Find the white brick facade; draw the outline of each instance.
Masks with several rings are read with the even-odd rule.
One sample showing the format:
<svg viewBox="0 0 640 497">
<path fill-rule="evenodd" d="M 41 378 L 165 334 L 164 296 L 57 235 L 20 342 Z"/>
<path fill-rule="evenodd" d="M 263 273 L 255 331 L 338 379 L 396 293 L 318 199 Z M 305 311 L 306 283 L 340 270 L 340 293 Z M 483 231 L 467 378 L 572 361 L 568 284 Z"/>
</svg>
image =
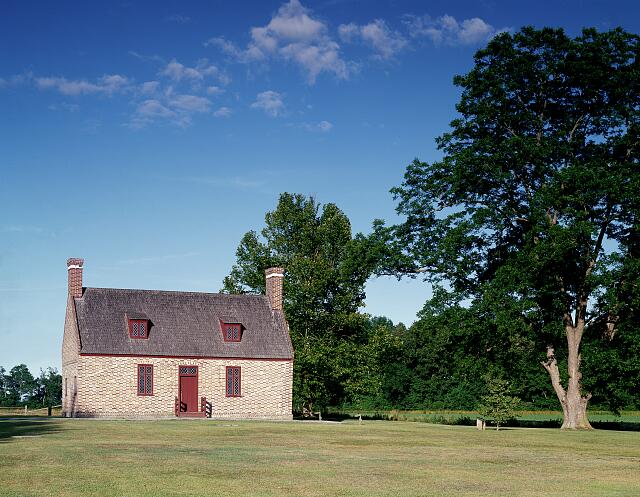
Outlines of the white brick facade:
<svg viewBox="0 0 640 497">
<path fill-rule="evenodd" d="M 179 377 L 178 366 L 198 366 L 198 398 L 205 396 L 212 405 L 212 418 L 277 419 L 291 419 L 293 363 L 289 360 L 197 359 L 129 357 L 80 356 L 75 370 L 62 368 L 64 377 L 75 371 L 77 378 L 77 395 L 64 400 L 65 415 L 81 417 L 174 417 L 174 405 L 178 390 Z M 153 395 L 140 397 L 137 393 L 137 364 L 153 364 Z M 241 397 L 226 397 L 225 388 L 226 366 L 236 366 L 241 368 Z"/>
</svg>

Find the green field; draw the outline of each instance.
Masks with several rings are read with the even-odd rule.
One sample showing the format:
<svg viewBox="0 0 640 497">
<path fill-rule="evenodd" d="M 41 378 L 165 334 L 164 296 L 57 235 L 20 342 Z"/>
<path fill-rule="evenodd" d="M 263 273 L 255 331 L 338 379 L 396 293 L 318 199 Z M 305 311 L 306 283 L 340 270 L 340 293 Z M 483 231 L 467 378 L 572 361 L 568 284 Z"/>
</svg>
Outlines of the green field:
<svg viewBox="0 0 640 497">
<path fill-rule="evenodd" d="M 473 428 L 422 423 L 377 421 L 330 423 L 302 422 L 229 422 L 201 420 L 126 421 L 8 418 L 0 420 L 0 495 L 25 497 L 82 496 L 356 496 L 499 496 L 630 497 L 640 495 L 640 433 L 605 431 L 570 433 L 547 429 L 513 429 L 479 432 Z"/>
<path fill-rule="evenodd" d="M 475 420 L 480 416 L 477 411 L 449 410 L 381 410 L 377 411 L 355 410 L 345 410 L 333 409 L 328 413 L 328 417 L 357 419 L 360 414 L 364 419 L 374 419 L 404 421 L 459 425 L 475 425 Z M 588 416 L 591 423 L 597 428 L 640 431 L 640 411 L 625 411 L 619 415 L 615 415 L 607 411 L 589 411 Z M 562 412 L 556 411 L 516 411 L 515 419 L 509 423 L 513 426 L 528 427 L 560 427 L 562 423 Z"/>
</svg>

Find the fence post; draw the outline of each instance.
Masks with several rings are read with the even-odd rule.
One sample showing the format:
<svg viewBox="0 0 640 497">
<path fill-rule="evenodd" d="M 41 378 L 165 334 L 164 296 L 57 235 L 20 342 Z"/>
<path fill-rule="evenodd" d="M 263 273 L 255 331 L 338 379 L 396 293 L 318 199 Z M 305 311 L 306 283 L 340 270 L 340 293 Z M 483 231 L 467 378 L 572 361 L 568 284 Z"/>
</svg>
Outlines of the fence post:
<svg viewBox="0 0 640 497">
<path fill-rule="evenodd" d="M 49 416 L 49 418 L 52 414 L 52 408 L 50 404 L 47 409 L 47 416 Z"/>
<path fill-rule="evenodd" d="M 27 405 L 25 405 L 24 408 L 24 415 L 27 415 Z"/>
</svg>

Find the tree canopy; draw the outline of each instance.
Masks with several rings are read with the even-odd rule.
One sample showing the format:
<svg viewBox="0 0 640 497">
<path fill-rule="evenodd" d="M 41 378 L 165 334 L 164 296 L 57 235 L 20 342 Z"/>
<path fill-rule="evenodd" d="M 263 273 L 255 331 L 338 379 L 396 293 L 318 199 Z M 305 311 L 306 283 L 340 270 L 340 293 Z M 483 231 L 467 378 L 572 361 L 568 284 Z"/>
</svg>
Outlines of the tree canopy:
<svg viewBox="0 0 640 497">
<path fill-rule="evenodd" d="M 26 405 L 30 407 L 42 407 L 60 405 L 62 396 L 62 378 L 55 368 L 50 367 L 45 370 L 41 370 L 39 377 L 34 378 L 26 365 L 21 364 L 14 367 L 8 372 L 0 365 L 0 406 L 11 407 Z"/>
<path fill-rule="evenodd" d="M 624 293 L 637 292 L 638 240 L 640 229 L 640 43 L 638 37 L 618 29 L 606 32 L 589 29 L 572 39 L 561 30 L 524 28 L 515 34 L 501 33 L 475 55 L 475 67 L 468 73 L 453 80 L 463 90 L 450 131 L 436 140 L 444 158 L 430 164 L 415 160 L 407 169 L 403 184 L 392 191 L 398 202 L 397 210 L 407 221 L 389 229 L 377 222 L 373 238 L 387 242 L 388 251 L 379 272 L 401 275 L 423 273 L 433 282 L 449 289 L 458 301 L 466 300 L 484 308 L 498 328 L 508 328 L 514 336 L 535 336 L 541 358 L 565 414 L 564 428 L 589 428 L 585 410 L 591 393 L 583 391 L 581 342 L 585 333 L 613 337 L 631 333 L 620 325 L 638 318 L 621 300 Z"/>
<path fill-rule="evenodd" d="M 367 243 L 362 237 L 352 238 L 350 219 L 334 204 L 321 205 L 314 199 L 297 194 L 283 193 L 275 210 L 265 215 L 265 226 L 260 233 L 251 230 L 243 236 L 236 253 L 236 263 L 224 281 L 223 291 L 233 293 L 263 293 L 265 288 L 264 269 L 274 266 L 285 267 L 284 296 L 284 310 L 289 323 L 296 356 L 294 364 L 294 405 L 297 411 L 309 412 L 336 404 L 346 399 L 360 399 L 371 394 L 380 385 L 363 373 L 364 368 L 372 368 L 380 351 L 373 346 L 359 348 L 356 344 L 368 343 L 369 329 L 374 338 L 376 326 L 369 324 L 369 317 L 359 312 L 365 297 L 364 286 L 375 267 L 375 259 L 367 251 Z"/>
</svg>

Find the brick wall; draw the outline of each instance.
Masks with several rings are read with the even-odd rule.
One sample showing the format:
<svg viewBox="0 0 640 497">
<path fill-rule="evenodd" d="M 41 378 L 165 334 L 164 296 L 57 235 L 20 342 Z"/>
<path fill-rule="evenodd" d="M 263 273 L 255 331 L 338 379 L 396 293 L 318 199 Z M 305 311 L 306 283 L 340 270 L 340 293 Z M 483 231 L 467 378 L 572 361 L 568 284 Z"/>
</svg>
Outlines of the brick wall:
<svg viewBox="0 0 640 497">
<path fill-rule="evenodd" d="M 258 418 L 279 419 L 291 419 L 293 362 L 289 360 L 281 361 L 202 359 L 197 360 L 168 358 L 81 356 L 77 366 L 78 390 L 74 406 L 74 416 L 143 417 L 170 417 L 174 415 L 174 404 L 178 391 L 178 367 L 189 365 L 198 366 L 198 399 L 204 395 L 212 404 L 213 418 L 254 419 Z M 137 396 L 137 364 L 153 364 L 153 396 Z M 241 366 L 241 397 L 225 397 L 226 366 Z"/>
<path fill-rule="evenodd" d="M 76 397 L 75 392 L 78 364 L 80 357 L 80 343 L 75 310 L 75 305 L 73 297 L 69 293 L 67 302 L 63 340 L 62 345 L 62 416 L 72 416 Z"/>
</svg>

